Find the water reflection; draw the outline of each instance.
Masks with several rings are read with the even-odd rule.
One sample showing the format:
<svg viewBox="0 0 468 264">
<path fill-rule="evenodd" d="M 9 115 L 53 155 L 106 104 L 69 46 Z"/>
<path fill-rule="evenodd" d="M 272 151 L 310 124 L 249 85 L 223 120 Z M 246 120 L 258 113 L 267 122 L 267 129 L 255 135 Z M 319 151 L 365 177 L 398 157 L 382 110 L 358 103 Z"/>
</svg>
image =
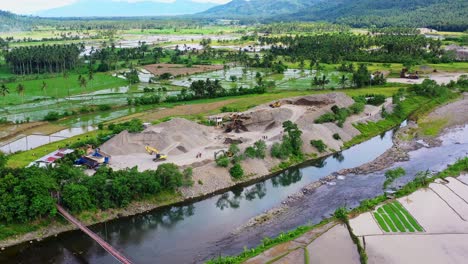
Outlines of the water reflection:
<svg viewBox="0 0 468 264">
<path fill-rule="evenodd" d="M 338 153 L 333 154 L 333 158 L 339 162 L 340 162 L 340 163 L 344 161 L 344 155 L 340 152 L 336 152 Z"/>
<path fill-rule="evenodd" d="M 260 199 L 261 199 L 266 196 L 266 192 L 267 190 L 265 184 L 265 182 L 255 184 L 252 188 L 247 189 L 245 192 L 245 196 L 246 200 L 251 201 L 257 198 Z"/>
<path fill-rule="evenodd" d="M 282 173 L 276 177 L 272 178 L 272 185 L 275 187 L 283 186 L 282 187 L 291 185 L 292 184 L 298 182 L 302 179 L 302 171 L 298 169 L 289 169 Z"/>
</svg>

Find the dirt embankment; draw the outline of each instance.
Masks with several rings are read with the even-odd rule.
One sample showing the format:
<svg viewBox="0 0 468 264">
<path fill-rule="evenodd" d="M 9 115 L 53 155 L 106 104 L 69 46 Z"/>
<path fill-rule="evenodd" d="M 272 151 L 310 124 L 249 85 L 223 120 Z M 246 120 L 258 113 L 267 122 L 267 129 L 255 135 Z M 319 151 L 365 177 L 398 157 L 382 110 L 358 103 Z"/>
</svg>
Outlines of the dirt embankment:
<svg viewBox="0 0 468 264">
<path fill-rule="evenodd" d="M 192 67 L 188 67 L 182 64 L 171 64 L 162 63 L 158 64 L 147 65 L 143 67 L 153 74 L 159 76 L 165 73 L 169 73 L 173 76 L 181 76 L 207 72 L 211 71 L 222 70 L 224 65 L 193 65 Z"/>
<path fill-rule="evenodd" d="M 437 137 L 413 137 L 414 131 L 418 129 L 418 124 L 414 122 L 409 122 L 408 125 L 398 130 L 393 139 L 394 145 L 382 155 L 370 162 L 354 168 L 341 170 L 317 181 L 309 184 L 305 186 L 298 192 L 289 196 L 280 205 L 273 208 L 262 214 L 251 219 L 244 225 L 238 228 L 237 232 L 268 223 L 275 220 L 280 215 L 287 212 L 289 207 L 302 203 L 305 196 L 313 192 L 322 185 L 329 184 L 334 181 L 350 174 L 366 174 L 383 170 L 391 166 L 396 162 L 409 160 L 408 153 L 423 147 L 435 147 L 441 144 L 440 138 L 443 137 L 444 131 Z M 466 93 L 461 100 L 449 103 L 434 110 L 423 119 L 425 122 L 429 118 L 439 118 L 452 117 L 451 113 L 459 111 L 462 113 L 468 113 L 468 97 Z M 458 126 L 468 124 L 468 115 L 465 114 L 461 116 L 454 117 L 445 125 L 445 129 L 451 129 Z"/>
<path fill-rule="evenodd" d="M 338 174 L 343 175 L 350 173 L 357 174 L 365 174 L 381 170 L 387 168 L 400 161 L 405 161 L 409 159 L 408 153 L 423 147 L 431 147 L 438 146 L 442 143 L 438 137 L 424 136 L 421 132 L 420 134 L 421 129 L 418 124 L 428 124 L 442 120 L 444 121 L 441 129 L 442 133 L 446 129 L 466 124 L 468 124 L 468 93 L 465 93 L 461 99 L 444 105 L 439 107 L 417 122 L 409 122 L 407 126 L 398 130 L 393 139 L 394 145 L 383 154 L 373 161 L 358 167 L 339 171 Z"/>
<path fill-rule="evenodd" d="M 6 124 L 0 125 L 0 141 L 6 141 L 14 139 L 14 138 L 26 135 L 30 135 L 36 133 L 45 134 L 45 135 L 54 133 L 59 131 L 65 127 L 59 125 L 51 124 L 47 122 L 30 122 L 32 123 L 16 124 Z"/>
</svg>

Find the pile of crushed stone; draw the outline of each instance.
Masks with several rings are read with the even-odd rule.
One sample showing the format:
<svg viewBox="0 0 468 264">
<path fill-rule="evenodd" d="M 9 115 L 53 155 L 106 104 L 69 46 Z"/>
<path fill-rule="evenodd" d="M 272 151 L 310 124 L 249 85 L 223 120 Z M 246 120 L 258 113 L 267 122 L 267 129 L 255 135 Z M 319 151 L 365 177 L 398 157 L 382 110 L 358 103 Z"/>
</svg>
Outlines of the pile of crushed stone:
<svg viewBox="0 0 468 264">
<path fill-rule="evenodd" d="M 149 145 L 156 148 L 163 153 L 167 153 L 170 151 L 174 154 L 179 152 L 186 153 L 192 149 L 207 145 L 213 141 L 214 136 L 211 128 L 182 118 L 177 118 L 149 127 L 140 133 L 131 133 L 124 131 L 112 138 L 100 147 L 103 151 L 112 155 L 124 155 L 132 153 L 145 153 L 145 146 Z"/>
</svg>

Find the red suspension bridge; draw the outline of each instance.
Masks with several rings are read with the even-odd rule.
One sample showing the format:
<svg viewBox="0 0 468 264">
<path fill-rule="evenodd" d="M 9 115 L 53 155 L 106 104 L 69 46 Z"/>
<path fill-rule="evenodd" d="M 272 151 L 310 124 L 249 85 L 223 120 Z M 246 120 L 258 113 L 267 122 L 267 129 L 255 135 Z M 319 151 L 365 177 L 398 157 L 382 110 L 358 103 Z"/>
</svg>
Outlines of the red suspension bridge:
<svg viewBox="0 0 468 264">
<path fill-rule="evenodd" d="M 124 264 L 132 264 L 132 262 L 122 254 L 105 241 L 99 236 L 95 233 L 93 232 L 89 229 L 83 224 L 64 209 L 64 208 L 57 204 L 56 206 L 59 212 L 63 217 L 76 226 L 94 240 L 110 254 L 116 259 L 120 262 Z"/>
</svg>

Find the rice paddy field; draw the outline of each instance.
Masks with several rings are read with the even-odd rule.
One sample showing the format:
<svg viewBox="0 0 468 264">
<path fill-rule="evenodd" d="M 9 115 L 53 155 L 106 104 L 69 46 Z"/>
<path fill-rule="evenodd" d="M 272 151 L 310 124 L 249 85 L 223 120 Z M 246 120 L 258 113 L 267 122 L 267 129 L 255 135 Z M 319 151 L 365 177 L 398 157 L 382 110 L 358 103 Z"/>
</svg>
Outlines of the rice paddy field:
<svg viewBox="0 0 468 264">
<path fill-rule="evenodd" d="M 373 214 L 375 219 L 379 225 L 382 230 L 386 232 L 423 232 L 423 229 L 413 217 L 399 202 L 395 201 L 395 202 L 385 204 L 377 209 Z"/>
</svg>

